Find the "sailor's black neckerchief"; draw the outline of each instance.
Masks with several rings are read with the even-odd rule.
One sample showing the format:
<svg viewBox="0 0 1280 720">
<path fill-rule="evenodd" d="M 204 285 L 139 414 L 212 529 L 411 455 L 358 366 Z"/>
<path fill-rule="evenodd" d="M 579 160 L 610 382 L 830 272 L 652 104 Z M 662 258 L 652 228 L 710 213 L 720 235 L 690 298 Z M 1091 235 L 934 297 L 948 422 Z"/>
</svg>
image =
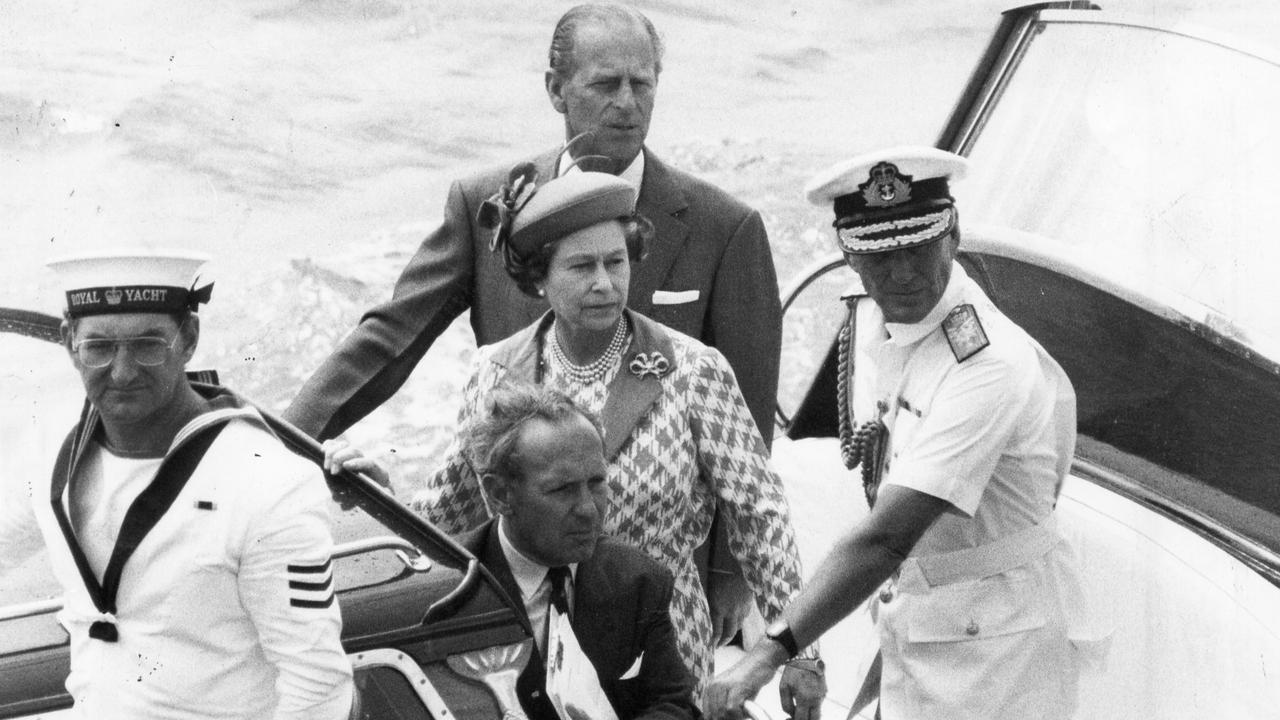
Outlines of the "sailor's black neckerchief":
<svg viewBox="0 0 1280 720">
<path fill-rule="evenodd" d="M 51 482 L 52 509 L 85 587 L 101 617 L 90 625 L 89 637 L 107 642 L 117 642 L 119 633 L 115 622 L 116 598 L 124 565 L 145 537 L 170 507 L 220 432 L 232 418 L 243 417 L 260 421 L 256 412 L 245 405 L 234 395 L 220 388 L 192 384 L 208 401 L 210 409 L 189 423 L 166 454 L 153 480 L 132 503 L 126 513 L 101 583 L 95 575 L 70 523 L 62 498 L 71 485 L 88 446 L 101 427 L 100 416 L 87 400 L 78 423 L 65 440 L 56 461 Z"/>
</svg>

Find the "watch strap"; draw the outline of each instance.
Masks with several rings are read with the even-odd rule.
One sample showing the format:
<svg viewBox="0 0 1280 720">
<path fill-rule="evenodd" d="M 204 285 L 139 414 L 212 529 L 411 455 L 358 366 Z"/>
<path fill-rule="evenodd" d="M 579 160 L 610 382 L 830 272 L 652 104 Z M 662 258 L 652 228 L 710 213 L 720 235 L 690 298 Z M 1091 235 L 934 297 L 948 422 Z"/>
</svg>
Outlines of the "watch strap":
<svg viewBox="0 0 1280 720">
<path fill-rule="evenodd" d="M 766 637 L 781 645 L 786 652 L 788 660 L 795 657 L 799 654 L 799 647 L 790 626 L 784 623 L 779 623 L 769 627 L 766 631 Z"/>
</svg>

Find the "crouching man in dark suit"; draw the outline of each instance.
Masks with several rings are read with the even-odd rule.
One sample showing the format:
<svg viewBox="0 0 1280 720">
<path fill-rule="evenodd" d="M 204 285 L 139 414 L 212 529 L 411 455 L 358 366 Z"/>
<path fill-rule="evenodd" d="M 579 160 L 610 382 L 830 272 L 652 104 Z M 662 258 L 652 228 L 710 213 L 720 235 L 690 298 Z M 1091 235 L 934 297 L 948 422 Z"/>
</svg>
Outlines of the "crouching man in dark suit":
<svg viewBox="0 0 1280 720">
<path fill-rule="evenodd" d="M 673 580 L 668 571 L 637 549 L 602 537 L 602 523 L 608 500 L 602 433 L 597 421 L 558 391 L 531 385 L 510 385 L 495 389 L 483 410 L 466 429 L 467 450 L 496 519 L 458 539 L 487 566 L 511 597 L 520 599 L 538 647 L 516 686 L 529 720 L 565 720 L 615 718 L 701 718 L 692 698 L 694 683 L 678 653 L 669 614 Z"/>
</svg>

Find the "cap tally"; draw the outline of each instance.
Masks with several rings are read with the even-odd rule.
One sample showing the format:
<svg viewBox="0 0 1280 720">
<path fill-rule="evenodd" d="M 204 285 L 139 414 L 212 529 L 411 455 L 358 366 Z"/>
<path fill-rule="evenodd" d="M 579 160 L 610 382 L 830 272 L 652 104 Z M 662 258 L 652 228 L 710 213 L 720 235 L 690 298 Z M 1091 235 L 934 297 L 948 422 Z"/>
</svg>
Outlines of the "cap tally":
<svg viewBox="0 0 1280 720">
<path fill-rule="evenodd" d="M 209 260 L 208 256 L 194 252 L 139 249 L 87 254 L 55 259 L 46 265 L 58 275 L 66 297 L 68 317 L 78 317 L 105 314 L 142 313 L 171 313 L 195 310 L 200 303 L 208 302 L 211 295 L 212 283 L 195 289 L 196 272 Z"/>
<path fill-rule="evenodd" d="M 806 185 L 805 194 L 810 203 L 832 206 L 836 216 L 837 242 L 843 252 L 855 254 L 874 253 L 928 243 L 946 235 L 956 227 L 957 215 L 948 180 L 963 178 L 969 164 L 965 158 L 936 148 L 907 146 L 887 149 L 858 156 L 819 173 Z"/>
</svg>

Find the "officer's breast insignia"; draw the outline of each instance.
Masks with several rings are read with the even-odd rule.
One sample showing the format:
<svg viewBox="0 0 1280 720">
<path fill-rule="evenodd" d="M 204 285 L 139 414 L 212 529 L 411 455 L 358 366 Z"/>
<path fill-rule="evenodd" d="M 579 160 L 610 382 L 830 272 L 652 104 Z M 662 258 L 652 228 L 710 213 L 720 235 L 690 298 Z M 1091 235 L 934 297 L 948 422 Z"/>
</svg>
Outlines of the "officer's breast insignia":
<svg viewBox="0 0 1280 720">
<path fill-rule="evenodd" d="M 942 324 L 945 335 L 957 362 L 963 362 L 991 344 L 972 304 L 963 304 L 955 308 L 947 315 Z"/>
</svg>

